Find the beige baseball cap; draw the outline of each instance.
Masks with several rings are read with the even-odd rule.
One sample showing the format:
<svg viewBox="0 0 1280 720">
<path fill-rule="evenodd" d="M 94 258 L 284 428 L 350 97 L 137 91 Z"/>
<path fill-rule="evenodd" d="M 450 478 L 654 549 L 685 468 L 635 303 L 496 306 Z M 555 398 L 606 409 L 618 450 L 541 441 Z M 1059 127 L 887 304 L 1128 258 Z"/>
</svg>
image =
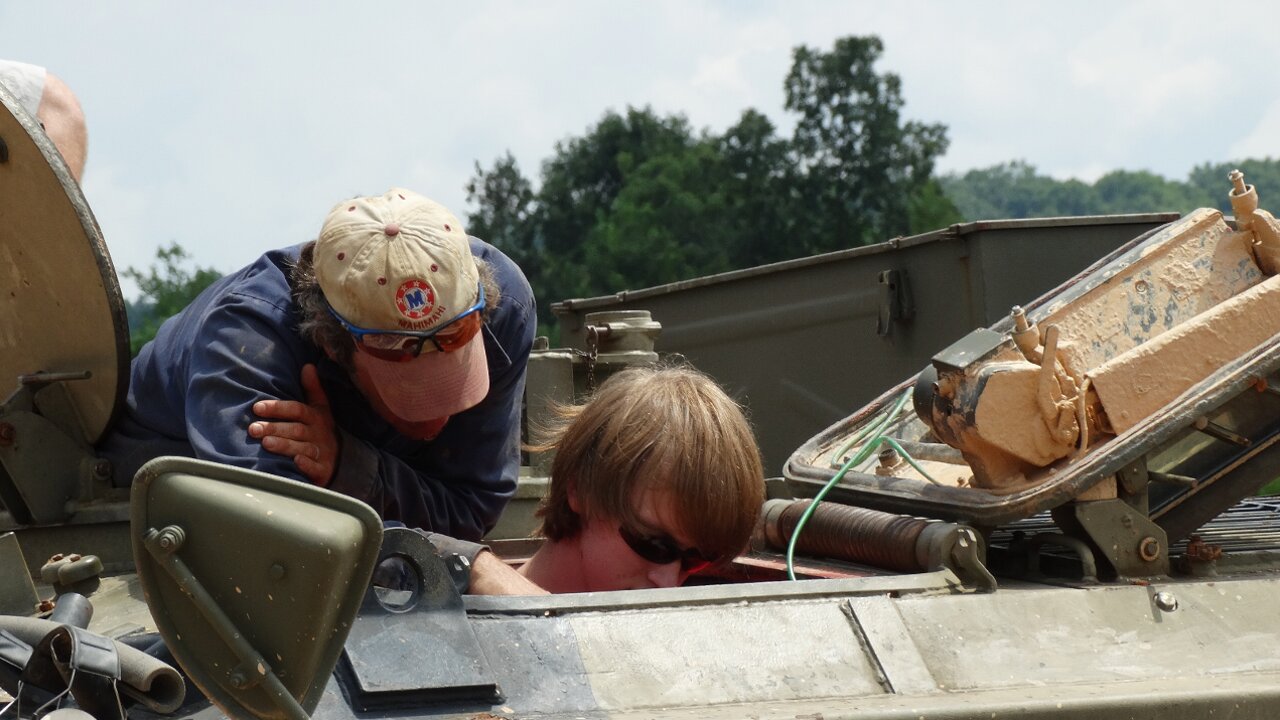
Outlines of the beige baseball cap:
<svg viewBox="0 0 1280 720">
<path fill-rule="evenodd" d="M 362 197 L 338 203 L 326 217 L 313 253 L 317 282 L 334 312 L 362 333 L 412 334 L 439 331 L 476 305 L 480 296 L 480 275 L 468 239 L 458 219 L 440 204 L 411 191 L 395 187 L 381 196 Z M 399 361 L 368 355 L 360 359 L 388 408 L 400 418 L 416 422 L 444 418 L 474 406 L 488 394 L 489 378 L 482 333 L 477 333 L 461 347 L 441 352 L 428 340 L 418 357 Z"/>
</svg>

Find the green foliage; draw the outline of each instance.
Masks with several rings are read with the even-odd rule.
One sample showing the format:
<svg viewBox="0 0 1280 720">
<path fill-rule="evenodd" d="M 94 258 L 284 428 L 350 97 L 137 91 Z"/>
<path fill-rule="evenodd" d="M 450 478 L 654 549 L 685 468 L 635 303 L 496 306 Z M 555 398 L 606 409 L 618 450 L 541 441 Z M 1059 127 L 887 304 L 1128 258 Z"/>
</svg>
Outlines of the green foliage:
<svg viewBox="0 0 1280 720">
<path fill-rule="evenodd" d="M 877 37 L 851 37 L 838 41 L 831 52 L 796 47 L 786 84 L 787 110 L 799 116 L 792 138 L 780 137 L 769 118 L 750 108 L 725 133 L 695 132 L 682 115 L 661 116 L 649 108 L 628 108 L 625 113 L 608 112 L 582 135 L 558 142 L 553 156 L 542 164 L 539 187 L 523 176 L 509 152 L 487 169 L 479 165 L 466 190 L 474 209 L 468 229 L 503 249 L 524 269 L 540 299 L 540 321 L 551 325 L 550 301 L 648 286 L 883 240 L 960 221 L 960 214 L 932 179 L 934 161 L 946 148 L 945 127 L 901 121 L 901 82 L 895 74 L 879 74 L 873 67 L 883 48 Z"/>
<path fill-rule="evenodd" d="M 540 327 L 554 329 L 551 302 L 650 286 L 926 232 L 967 220 L 1178 211 L 1211 205 L 1228 212 L 1226 172 L 1238 166 L 1266 193 L 1280 193 L 1280 159 L 1198 166 L 1185 181 L 1169 180 L 1145 171 L 1112 171 L 1092 183 L 1054 179 L 1017 160 L 956 175 L 934 176 L 935 163 L 948 147 L 946 127 L 904 119 L 902 83 L 896 74 L 875 69 L 884 49 L 878 37 L 854 37 L 838 39 L 830 50 L 796 47 L 784 85 L 786 111 L 794 117 L 794 132 L 785 138 L 767 116 L 749 108 L 722 134 L 694 130 L 682 115 L 661 115 L 646 107 L 607 112 L 582 134 L 557 142 L 552 156 L 542 163 L 537 182 L 524 175 L 509 152 L 487 168 L 478 163 L 466 190 L 472 207 L 468 228 L 512 256 L 528 276 L 540 301 Z"/>
<path fill-rule="evenodd" d="M 1148 172 L 1113 171 L 1103 176 L 1092 185 L 1099 211 L 1089 214 L 1107 214 L 1172 211 L 1185 212 L 1198 207 L 1213 206 L 1211 195 L 1183 183 L 1168 180 Z M 1225 186 L 1225 181 L 1219 183 L 1219 191 Z"/>
<path fill-rule="evenodd" d="M 724 176 L 721 180 L 720 191 L 724 201 L 721 236 L 727 244 L 728 263 L 732 267 L 751 267 L 803 254 L 801 237 L 805 223 L 796 215 L 799 171 L 792 160 L 790 142 L 775 135 L 775 127 L 763 114 L 751 109 L 744 111 L 739 121 L 718 138 L 711 138 L 721 159 Z"/>
<path fill-rule="evenodd" d="M 1239 169 L 1245 174 L 1246 182 L 1258 188 L 1262 207 L 1270 210 L 1278 205 L 1268 198 L 1280 198 L 1280 159 L 1268 158 L 1262 159 L 1254 159 L 1223 163 L 1199 165 L 1192 170 L 1187 183 L 1208 198 L 1201 206 L 1215 207 L 1227 214 L 1232 212 L 1227 192 L 1230 185 L 1227 179 L 1228 175 L 1232 170 Z"/>
<path fill-rule="evenodd" d="M 535 270 L 539 256 L 533 242 L 531 216 L 534 206 L 534 195 L 531 184 L 521 173 L 513 156 L 509 153 L 496 161 L 492 170 L 486 173 L 476 162 L 476 176 L 466 186 L 469 199 L 479 207 L 470 217 L 469 229 L 472 234 L 482 237 L 501 250 L 528 272 Z"/>
<path fill-rule="evenodd" d="M 632 235 L 619 235 L 623 228 L 636 229 L 636 211 L 627 204 L 636 200 L 623 199 L 619 206 L 619 197 L 634 177 L 651 187 L 634 190 L 631 196 L 656 193 L 664 185 L 673 196 L 672 185 L 682 180 L 677 174 L 664 179 L 656 177 L 664 171 L 653 163 L 663 158 L 681 158 L 697 143 L 685 119 L 680 116 L 659 117 L 649 109 L 629 108 L 625 115 L 609 112 L 587 135 L 557 144 L 556 155 L 544 164 L 535 225 L 543 259 L 542 274 L 530 278 L 539 297 L 560 299 L 593 295 L 624 286 L 607 284 L 616 281 L 619 267 L 640 257 L 634 270 L 642 270 L 648 256 L 659 259 L 664 249 L 654 246 L 669 236 L 656 229 Z M 686 243 L 700 240 L 687 233 L 681 237 Z M 543 310 L 549 320 L 549 309 L 544 302 Z"/>
<path fill-rule="evenodd" d="M 956 207 L 946 195 L 937 181 L 930 179 L 909 197 L 908 212 L 908 234 L 913 235 L 925 233 L 957 223 L 963 219 Z"/>
<path fill-rule="evenodd" d="M 800 213 L 808 219 L 804 251 L 819 252 L 879 241 L 910 232 L 912 205 L 923 203 L 927 189 L 935 161 L 947 148 L 946 129 L 942 124 L 903 123 L 899 115 L 903 103 L 900 78 L 894 73 L 878 74 L 873 67 L 883 51 L 882 42 L 875 36 L 838 38 L 831 53 L 800 47 L 793 51 L 793 66 L 785 81 L 786 108 L 799 116 L 792 143 L 799 166 L 805 170 L 800 180 Z"/>
<path fill-rule="evenodd" d="M 723 160 L 710 143 L 700 143 L 684 152 L 654 156 L 635 169 L 614 200 L 612 211 L 604 215 L 590 232 L 585 248 L 587 291 L 601 288 L 655 285 L 700 274 L 719 272 L 729 269 L 728 252 L 732 243 L 727 201 L 720 187 L 725 174 Z"/>
<path fill-rule="evenodd" d="M 1088 206 L 1086 186 L 1077 181 L 1059 181 L 1037 174 L 1032 166 L 1023 161 L 1013 161 L 988 168 L 972 170 L 959 177 L 945 175 L 939 180 L 943 190 L 966 220 L 1062 216 L 1082 214 L 1080 210 Z"/>
<path fill-rule="evenodd" d="M 1146 171 L 1112 171 L 1091 184 L 1073 180 L 1061 181 L 1039 174 L 1027 163 L 1019 161 L 969 171 L 961 175 L 944 175 L 939 181 L 942 190 L 966 220 L 1160 212 L 1170 211 L 1184 213 L 1202 207 L 1215 207 L 1230 215 L 1228 172 L 1238 168 L 1244 172 L 1248 182 L 1262 188 L 1263 197 L 1269 190 L 1280 194 L 1280 160 L 1264 159 L 1201 165 L 1192 170 L 1187 181 L 1170 180 Z"/>
<path fill-rule="evenodd" d="M 122 272 L 123 276 L 136 282 L 140 291 L 140 299 L 127 305 L 131 332 L 131 353 L 136 356 L 140 349 L 153 338 L 163 322 L 186 307 L 200 292 L 222 276 L 211 268 L 187 269 L 188 254 L 178 243 L 174 242 L 167 247 L 157 248 L 156 261 L 145 273 L 129 266 Z"/>
</svg>

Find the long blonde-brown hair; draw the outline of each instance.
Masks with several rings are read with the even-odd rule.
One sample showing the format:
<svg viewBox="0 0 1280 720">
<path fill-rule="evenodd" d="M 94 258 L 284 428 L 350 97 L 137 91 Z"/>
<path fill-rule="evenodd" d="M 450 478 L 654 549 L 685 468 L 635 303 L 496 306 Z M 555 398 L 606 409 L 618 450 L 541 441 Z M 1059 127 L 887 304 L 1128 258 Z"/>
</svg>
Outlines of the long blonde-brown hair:
<svg viewBox="0 0 1280 720">
<path fill-rule="evenodd" d="M 742 409 L 711 378 L 689 367 L 630 368 L 608 378 L 588 404 L 560 408 L 558 424 L 540 430 L 543 437 L 534 450 L 555 449 L 549 492 L 537 514 L 542 520 L 541 533 L 551 540 L 569 539 L 580 533 L 585 516 L 612 519 L 635 528 L 644 528 L 634 510 L 640 489 L 671 491 L 678 517 L 674 519 L 704 556 L 724 559 L 737 553 L 746 545 L 764 499 L 763 471 L 758 447 Z M 571 492 L 578 500 L 581 516 L 569 506 Z"/>
</svg>

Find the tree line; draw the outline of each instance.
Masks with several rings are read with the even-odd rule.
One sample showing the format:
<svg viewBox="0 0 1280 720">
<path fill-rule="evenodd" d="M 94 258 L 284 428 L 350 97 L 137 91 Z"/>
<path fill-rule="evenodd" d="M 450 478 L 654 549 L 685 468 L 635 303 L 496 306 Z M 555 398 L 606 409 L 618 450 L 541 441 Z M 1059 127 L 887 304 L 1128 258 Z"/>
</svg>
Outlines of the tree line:
<svg viewBox="0 0 1280 720">
<path fill-rule="evenodd" d="M 582 135 L 559 142 L 541 167 L 536 188 L 509 153 L 483 168 L 479 163 L 467 189 L 471 206 L 468 230 L 501 248 L 523 268 L 540 300 L 540 320 L 550 322 L 549 301 L 643 287 L 863 244 L 946 225 L 962 218 L 934 179 L 934 164 L 947 148 L 946 127 L 903 119 L 902 83 L 896 74 L 875 70 L 884 46 L 877 37 L 843 37 L 828 51 L 798 46 L 784 84 L 786 111 L 795 117 L 795 129 L 785 137 L 765 114 L 749 108 L 725 132 L 695 131 L 682 115 L 659 115 L 647 107 L 608 113 Z"/>
<path fill-rule="evenodd" d="M 508 152 L 486 166 L 478 163 L 466 187 L 470 206 L 467 231 L 496 245 L 520 265 L 534 287 L 544 334 L 555 330 L 549 306 L 560 299 L 608 294 L 887 240 L 970 220 L 1189 210 L 1206 206 L 1230 211 L 1225 192 L 1227 171 L 1239 166 L 1251 183 L 1280 192 L 1280 160 L 1267 159 L 1197 166 L 1183 182 L 1146 172 L 1114 171 L 1092 183 L 1052 179 L 1021 160 L 957 174 L 936 174 L 935 163 L 948 149 L 947 126 L 903 118 L 902 82 L 896 74 L 875 69 L 884 45 L 873 35 L 839 38 L 829 50 L 800 46 L 793 50 L 791 67 L 784 81 L 785 108 L 795 129 L 783 136 L 767 115 L 746 108 L 734 124 L 720 133 L 693 128 L 682 114 L 662 115 L 647 107 L 607 112 L 585 132 L 558 142 L 532 179 Z M 135 352 L 153 334 L 160 321 L 182 307 L 219 274 L 209 268 L 186 269 L 186 254 L 175 244 L 158 252 L 158 263 L 145 273 L 129 267 L 124 274 L 139 283 L 143 295 L 129 307 Z"/>
<path fill-rule="evenodd" d="M 1263 189 L 1264 201 L 1268 192 L 1280 193 L 1280 159 L 1247 159 L 1237 162 L 1207 163 L 1194 167 L 1186 181 L 1170 180 L 1149 172 L 1120 170 L 1109 172 L 1092 183 L 1070 180 L 1062 181 L 1040 174 L 1026 162 L 1016 161 L 938 178 L 944 193 L 965 220 L 1093 215 L 1174 211 L 1184 213 L 1202 207 L 1216 208 L 1227 214 L 1232 212 L 1228 197 L 1230 170 L 1241 169 L 1249 183 Z"/>
</svg>

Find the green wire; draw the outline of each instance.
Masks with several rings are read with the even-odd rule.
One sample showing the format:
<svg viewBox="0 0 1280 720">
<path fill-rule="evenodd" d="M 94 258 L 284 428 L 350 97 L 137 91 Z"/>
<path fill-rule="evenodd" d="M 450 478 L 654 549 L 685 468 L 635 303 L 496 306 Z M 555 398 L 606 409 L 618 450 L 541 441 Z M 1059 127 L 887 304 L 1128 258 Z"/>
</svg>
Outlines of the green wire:
<svg viewBox="0 0 1280 720">
<path fill-rule="evenodd" d="M 798 536 L 819 504 L 832 487 L 836 485 L 853 466 L 863 461 L 884 440 L 883 433 L 895 420 L 911 394 L 912 389 L 908 388 L 897 401 L 888 415 L 878 422 L 869 423 L 855 438 L 866 435 L 866 428 L 874 426 L 874 437 L 867 443 L 848 461 L 835 474 L 814 497 L 811 503 L 800 517 L 788 543 L 786 558 L 787 572 L 790 580 L 797 580 L 794 570 L 794 554 Z M 838 457 L 853 444 L 852 440 L 835 456 Z"/>
<path fill-rule="evenodd" d="M 896 440 L 890 437 L 880 437 L 879 441 L 887 444 L 895 450 L 899 455 L 905 461 L 931 483 L 935 485 L 942 485 L 942 483 L 935 479 L 920 465 L 915 460 Z"/>
<path fill-rule="evenodd" d="M 873 421 L 866 424 L 832 455 L 833 460 L 830 465 L 837 468 L 837 463 L 835 459 L 842 457 L 851 447 L 861 441 L 870 433 L 879 429 Z"/>
</svg>

